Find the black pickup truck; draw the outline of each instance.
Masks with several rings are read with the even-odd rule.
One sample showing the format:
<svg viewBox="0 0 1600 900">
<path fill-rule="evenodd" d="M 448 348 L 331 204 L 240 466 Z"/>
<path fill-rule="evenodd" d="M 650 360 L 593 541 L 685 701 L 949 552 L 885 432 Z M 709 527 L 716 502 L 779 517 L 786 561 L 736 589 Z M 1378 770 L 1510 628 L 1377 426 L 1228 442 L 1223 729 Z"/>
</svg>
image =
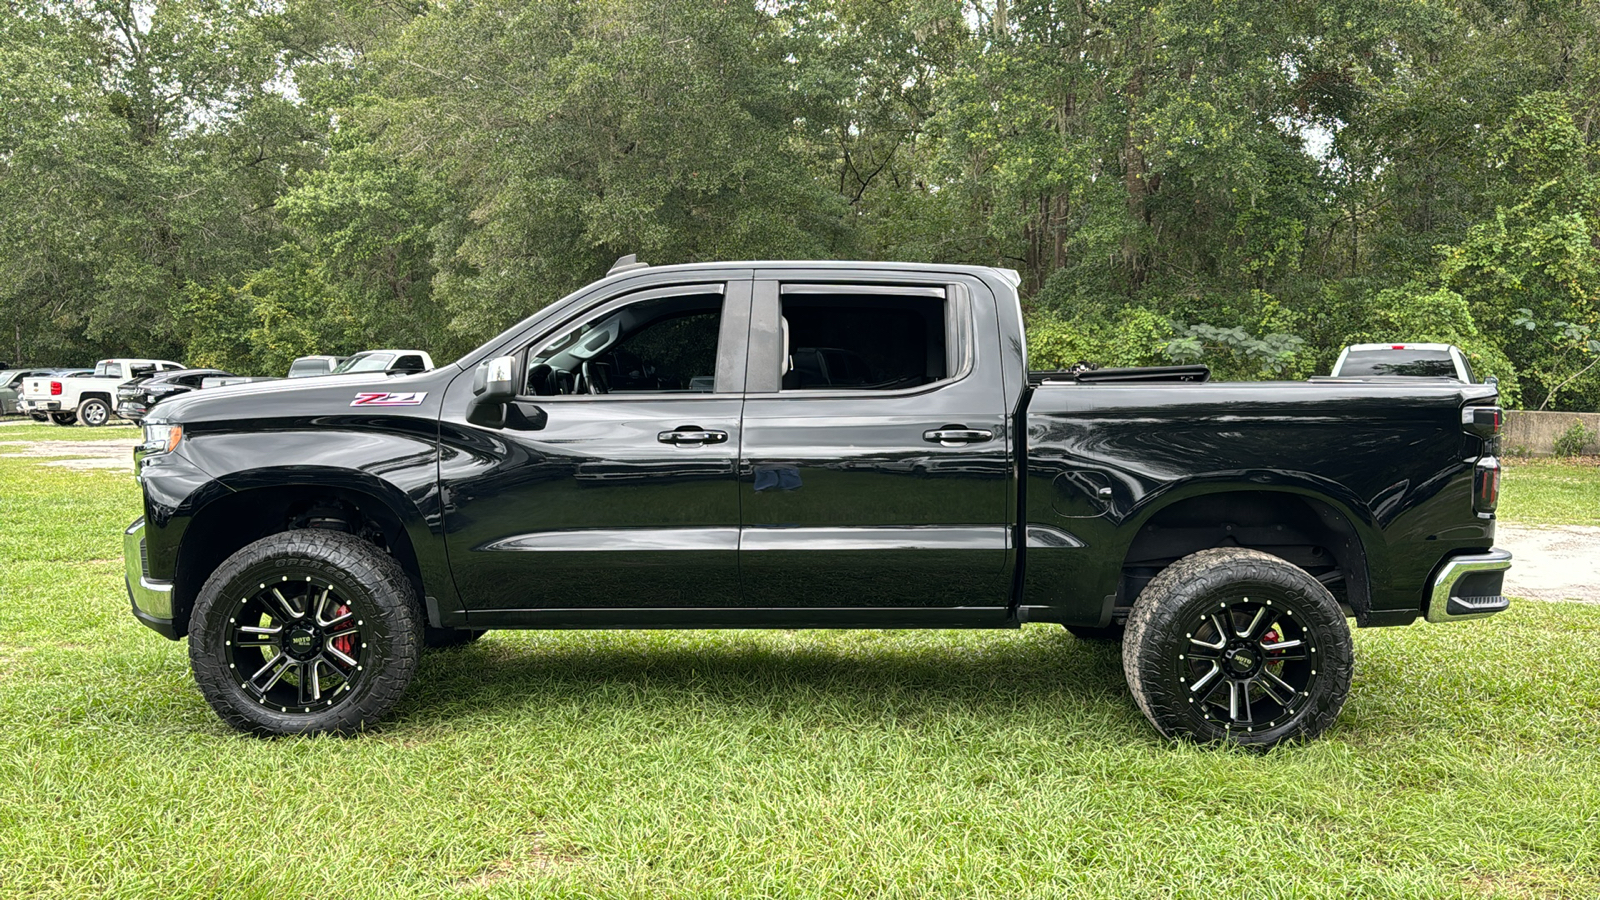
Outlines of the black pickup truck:
<svg viewBox="0 0 1600 900">
<path fill-rule="evenodd" d="M 1338 715 L 1352 680 L 1350 627 L 1478 618 L 1507 608 L 1500 586 L 1511 555 L 1493 547 L 1500 412 L 1493 386 L 1437 383 L 1208 383 L 1203 367 L 1029 373 L 1015 272 L 979 267 L 875 263 L 789 262 L 649 266 L 623 261 L 604 279 L 554 303 L 453 364 L 413 376 L 349 375 L 218 388 L 170 399 L 151 411 L 136 459 L 145 513 L 125 531 L 127 582 L 136 617 L 168 638 L 186 637 L 199 688 L 227 723 L 261 734 L 358 731 L 376 722 L 404 692 L 423 651 L 505 628 L 1013 628 L 1028 622 L 1060 623 L 1081 637 L 1122 639 L 1125 676 L 1137 703 L 1162 734 L 1262 746 L 1319 733 Z"/>
</svg>

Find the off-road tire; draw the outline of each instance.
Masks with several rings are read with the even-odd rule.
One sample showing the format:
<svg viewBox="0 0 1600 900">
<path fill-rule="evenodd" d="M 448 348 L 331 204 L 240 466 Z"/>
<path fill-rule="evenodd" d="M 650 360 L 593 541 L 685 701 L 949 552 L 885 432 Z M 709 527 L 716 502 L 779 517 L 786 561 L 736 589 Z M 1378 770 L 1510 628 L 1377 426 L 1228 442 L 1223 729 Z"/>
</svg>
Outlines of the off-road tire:
<svg viewBox="0 0 1600 900">
<path fill-rule="evenodd" d="M 1128 686 L 1141 711 L 1163 736 L 1210 743 L 1223 742 L 1259 748 L 1318 736 L 1335 721 L 1347 696 L 1353 676 L 1353 643 L 1346 618 L 1327 588 L 1303 570 L 1269 553 L 1237 548 L 1217 548 L 1185 556 L 1161 572 L 1144 588 L 1129 616 L 1123 648 L 1123 667 Z M 1203 679 L 1194 674 L 1210 663 L 1211 647 L 1197 652 L 1194 646 L 1220 629 L 1202 624 L 1215 610 L 1247 609 L 1223 626 L 1227 634 L 1216 639 L 1223 644 L 1234 637 L 1238 621 L 1251 618 L 1250 609 L 1265 611 L 1263 603 L 1272 611 L 1262 633 L 1291 632 L 1301 637 L 1296 671 L 1300 680 L 1286 705 L 1270 702 L 1271 720 L 1245 725 L 1228 709 L 1214 710 L 1203 697 L 1196 703 Z M 1256 655 L 1258 668 L 1273 660 L 1272 643 L 1240 643 L 1246 656 Z M 1232 673 L 1231 662 L 1215 664 L 1225 687 Z M 1248 708 L 1251 681 L 1242 688 Z M 1282 650 L 1275 653 L 1286 658 L 1294 651 Z M 1288 662 L 1276 663 L 1286 673 Z"/>
<path fill-rule="evenodd" d="M 60 426 L 69 426 L 74 425 L 77 421 L 77 414 L 68 412 L 70 413 L 49 413 L 48 416 L 50 421 L 54 424 Z"/>
<path fill-rule="evenodd" d="M 77 417 L 88 427 L 98 427 L 108 424 L 112 416 L 111 406 L 105 401 L 98 398 L 89 398 L 81 401 L 77 411 Z"/>
<path fill-rule="evenodd" d="M 466 645 L 478 640 L 486 633 L 488 629 L 444 628 L 439 628 L 424 625 L 423 645 L 428 649 L 441 649 Z"/>
<path fill-rule="evenodd" d="M 30 419 L 42 423 L 50 421 L 48 415 L 43 413 L 29 413 Z"/>
<path fill-rule="evenodd" d="M 264 736 L 331 733 L 348 735 L 371 727 L 398 702 L 416 672 L 422 645 L 423 619 L 412 582 L 396 561 L 371 544 L 347 533 L 316 529 L 304 529 L 275 534 L 252 543 L 228 558 L 206 581 L 193 607 L 189 629 L 189 649 L 192 669 L 203 695 L 222 719 L 234 728 Z M 279 583 L 298 585 L 313 578 L 334 590 L 361 626 L 360 666 L 348 691 L 326 708 L 305 712 L 276 708 L 246 690 L 236 669 L 231 668 L 229 635 L 237 633 L 227 614 L 245 598 Z"/>
<path fill-rule="evenodd" d="M 1113 624 L 1101 627 L 1077 625 L 1068 625 L 1064 626 L 1066 630 L 1079 640 L 1095 642 L 1121 642 L 1124 638 L 1126 629 L 1125 625 Z"/>
</svg>

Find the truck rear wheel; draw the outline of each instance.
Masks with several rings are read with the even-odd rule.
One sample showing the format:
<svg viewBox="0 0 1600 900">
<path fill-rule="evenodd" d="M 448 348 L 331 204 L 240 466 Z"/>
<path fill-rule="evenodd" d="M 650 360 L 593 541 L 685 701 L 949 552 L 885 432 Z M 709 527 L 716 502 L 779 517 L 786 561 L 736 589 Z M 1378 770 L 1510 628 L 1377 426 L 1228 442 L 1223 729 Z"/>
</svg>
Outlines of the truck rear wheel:
<svg viewBox="0 0 1600 900">
<path fill-rule="evenodd" d="M 76 423 L 77 417 L 75 413 L 48 413 L 49 418 L 52 423 L 59 426 L 70 426 Z"/>
<path fill-rule="evenodd" d="M 1353 641 L 1342 610 L 1324 586 L 1302 569 L 1269 554 L 1237 547 L 1197 552 L 1170 565 L 1145 587 L 1129 616 L 1123 648 L 1123 666 L 1128 685 L 1141 710 L 1162 735 L 1267 748 L 1283 741 L 1315 737 L 1335 720 L 1348 694 L 1353 672 Z"/>
<path fill-rule="evenodd" d="M 106 401 L 96 398 L 88 398 L 81 402 L 77 411 L 77 415 L 87 427 L 97 427 L 105 425 L 111 417 L 111 410 L 109 405 Z"/>
<path fill-rule="evenodd" d="M 352 733 L 372 726 L 399 700 L 415 673 L 421 650 L 423 621 L 411 581 L 394 560 L 369 543 L 346 533 L 310 529 L 279 533 L 250 544 L 226 560 L 207 580 L 194 605 L 189 630 L 191 664 L 199 687 L 214 710 L 232 727 L 262 735 Z"/>
</svg>

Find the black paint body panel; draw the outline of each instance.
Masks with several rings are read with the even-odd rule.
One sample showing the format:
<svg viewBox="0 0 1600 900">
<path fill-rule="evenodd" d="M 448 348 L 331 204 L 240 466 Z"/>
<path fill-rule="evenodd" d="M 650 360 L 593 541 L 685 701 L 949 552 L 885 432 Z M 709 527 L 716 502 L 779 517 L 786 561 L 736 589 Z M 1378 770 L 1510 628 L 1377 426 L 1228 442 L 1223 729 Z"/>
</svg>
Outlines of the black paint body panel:
<svg viewBox="0 0 1600 900">
<path fill-rule="evenodd" d="M 1053 546 L 1042 540 L 1030 540 L 1023 604 L 1064 608 L 1069 621 L 1090 621 L 1115 591 L 1130 543 L 1155 513 L 1176 502 L 1205 494 L 1279 492 L 1311 498 L 1338 511 L 1357 534 L 1368 565 L 1372 611 L 1420 610 L 1427 578 L 1448 554 L 1492 547 L 1495 521 L 1473 514 L 1472 475 L 1480 450 L 1463 436 L 1459 408 L 1467 400 L 1494 396 L 1491 388 L 1457 385 L 1317 385 L 1301 383 L 1209 383 L 1162 385 L 1045 385 L 1032 394 L 1027 415 L 1027 524 L 1069 534 L 1073 540 Z"/>
<path fill-rule="evenodd" d="M 186 435 L 174 453 L 140 454 L 151 578 L 173 580 L 197 519 L 287 489 L 332 491 L 373 504 L 413 562 L 433 623 L 487 627 L 1006 627 L 1030 618 L 1103 625 L 1123 598 L 1128 551 L 1154 517 L 1179 502 L 1211 494 L 1283 494 L 1312 499 L 1350 534 L 1371 586 L 1366 624 L 1400 624 L 1416 616 L 1429 575 L 1448 554 L 1492 547 L 1493 521 L 1472 512 L 1472 472 L 1483 446 L 1461 432 L 1460 407 L 1495 395 L 1483 386 L 1265 383 L 1027 385 L 1025 342 L 1013 281 L 995 269 L 872 263 L 750 263 L 644 268 L 613 276 L 556 302 L 451 366 L 403 377 L 335 376 L 208 389 L 161 402 L 149 421 L 182 423 Z M 714 393 L 520 397 L 505 428 L 469 422 L 474 368 L 493 357 L 521 352 L 604 304 L 631 292 L 706 282 L 725 286 L 724 328 Z M 959 376 L 905 392 L 784 392 L 773 390 L 781 336 L 771 304 L 784 284 L 906 285 L 947 290 L 968 320 L 971 360 Z M 659 433 L 690 427 L 725 432 L 726 442 L 688 447 L 660 442 Z M 990 439 L 948 447 L 923 432 L 951 427 L 992 432 Z M 354 405 L 373 393 L 403 398 L 407 405 Z"/>
</svg>

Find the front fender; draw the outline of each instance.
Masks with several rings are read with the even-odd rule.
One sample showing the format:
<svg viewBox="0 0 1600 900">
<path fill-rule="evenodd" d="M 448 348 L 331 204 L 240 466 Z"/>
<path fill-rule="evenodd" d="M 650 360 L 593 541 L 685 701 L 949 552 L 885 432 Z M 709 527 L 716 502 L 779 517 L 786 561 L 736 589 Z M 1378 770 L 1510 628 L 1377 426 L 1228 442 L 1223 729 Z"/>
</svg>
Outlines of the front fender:
<svg viewBox="0 0 1600 900">
<path fill-rule="evenodd" d="M 347 498 L 368 498 L 360 503 L 364 511 L 381 524 L 402 534 L 409 548 L 393 547 L 403 563 L 414 562 L 424 595 L 455 608 L 456 594 L 444 553 L 438 487 L 438 452 L 436 424 L 380 416 L 360 419 L 340 429 L 323 420 L 310 427 L 288 427 L 250 431 L 202 431 L 186 437 L 178 452 L 193 468 L 209 475 L 211 483 L 178 507 L 186 524 L 206 521 L 213 513 L 207 511 L 222 498 L 230 514 L 282 492 L 301 494 L 324 492 Z"/>
</svg>

